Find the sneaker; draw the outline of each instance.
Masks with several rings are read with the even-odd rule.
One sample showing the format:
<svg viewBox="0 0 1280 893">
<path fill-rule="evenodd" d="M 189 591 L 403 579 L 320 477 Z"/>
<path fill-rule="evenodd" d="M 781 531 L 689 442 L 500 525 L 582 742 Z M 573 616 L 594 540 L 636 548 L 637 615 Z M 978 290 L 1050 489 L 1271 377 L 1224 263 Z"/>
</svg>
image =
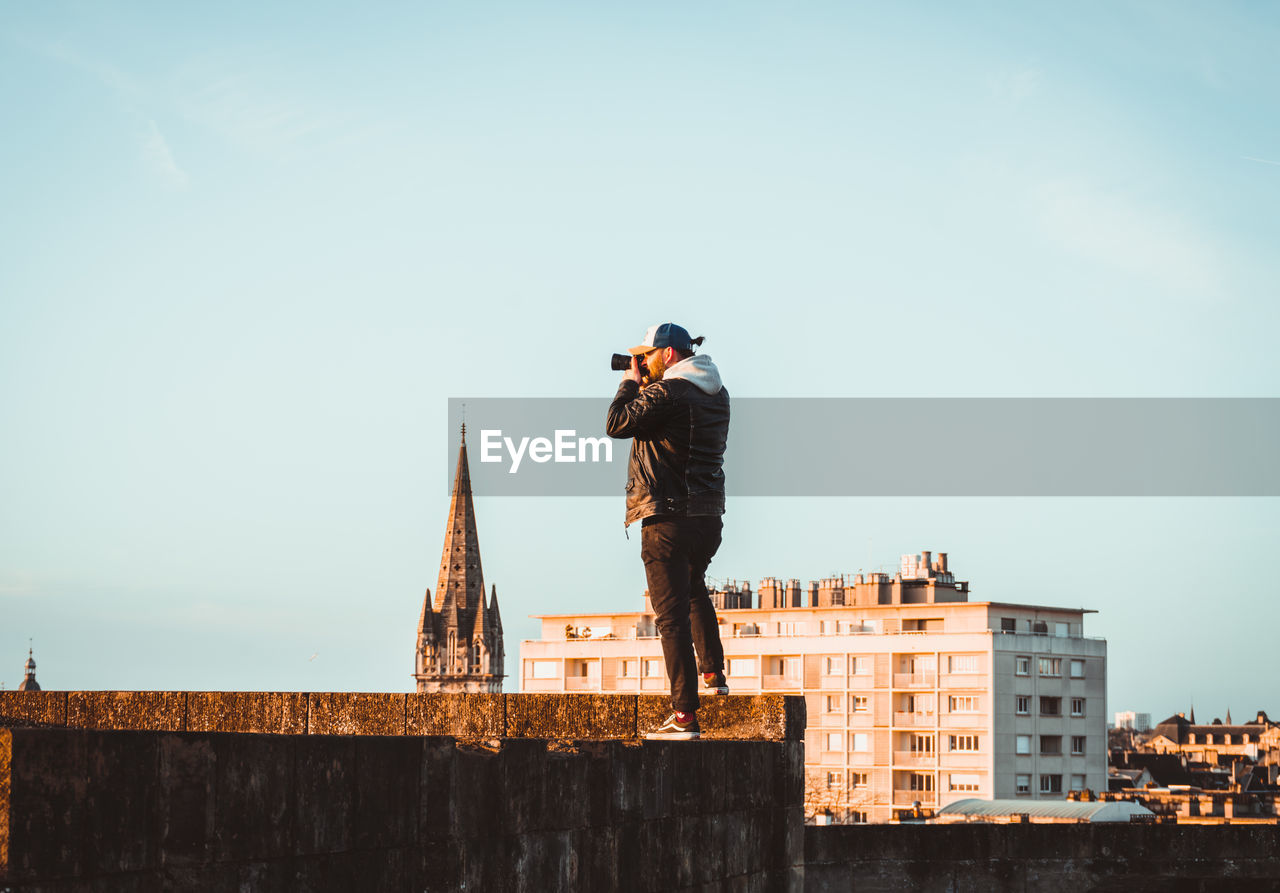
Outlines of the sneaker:
<svg viewBox="0 0 1280 893">
<path fill-rule="evenodd" d="M 687 715 L 689 719 L 685 722 L 681 722 L 678 715 L 673 713 L 657 730 L 646 734 L 646 739 L 653 740 L 692 740 L 700 738 L 700 729 L 695 715 Z"/>
<path fill-rule="evenodd" d="M 718 671 L 713 673 L 706 673 L 702 674 L 703 682 L 703 693 L 707 694 L 722 695 L 726 695 L 730 692 L 723 672 Z"/>
</svg>

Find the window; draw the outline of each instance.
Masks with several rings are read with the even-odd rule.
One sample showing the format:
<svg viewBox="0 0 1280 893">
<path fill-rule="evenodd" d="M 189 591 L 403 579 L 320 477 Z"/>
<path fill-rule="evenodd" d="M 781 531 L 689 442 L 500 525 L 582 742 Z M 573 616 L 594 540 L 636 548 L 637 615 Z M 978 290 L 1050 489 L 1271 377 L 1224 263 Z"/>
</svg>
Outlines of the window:
<svg viewBox="0 0 1280 893">
<path fill-rule="evenodd" d="M 1075 717 L 1080 717 L 1085 716 L 1085 698 L 1071 698 L 1071 715 Z"/>
<path fill-rule="evenodd" d="M 1065 622 L 1055 622 L 1054 627 L 1054 635 L 1058 637 L 1068 637 L 1070 634 L 1070 630 L 1069 623 Z"/>
<path fill-rule="evenodd" d="M 931 755 L 934 751 L 934 738 L 932 735 L 920 734 L 913 734 L 910 736 L 909 747 L 910 753 L 920 755 Z"/>
<path fill-rule="evenodd" d="M 838 621 L 830 620 L 822 620 L 820 626 L 820 635 L 835 635 L 838 631 Z"/>
<path fill-rule="evenodd" d="M 1040 793 L 1048 793 L 1057 794 L 1062 792 L 1062 778 L 1061 774 L 1048 774 L 1040 776 Z"/>
<path fill-rule="evenodd" d="M 1015 777 L 1015 790 L 1017 794 L 1029 794 L 1031 787 L 1031 778 L 1030 774 L 1017 774 Z"/>
<path fill-rule="evenodd" d="M 979 790 L 980 780 L 980 776 L 973 774 L 967 774 L 951 773 L 949 776 L 949 791 L 960 791 L 975 792 Z"/>
<path fill-rule="evenodd" d="M 733 676 L 756 676 L 756 662 L 754 658 L 730 658 L 728 661 L 728 675 Z"/>
<path fill-rule="evenodd" d="M 1071 678 L 1085 678 L 1085 660 L 1070 660 L 1070 674 Z"/>
<path fill-rule="evenodd" d="M 949 750 L 952 752 L 975 752 L 979 750 L 979 735 L 949 735 Z"/>
<path fill-rule="evenodd" d="M 910 790 L 917 791 L 932 792 L 934 789 L 934 778 L 932 774 L 920 773 L 911 773 L 910 782 Z"/>
<path fill-rule="evenodd" d="M 1071 777 L 1071 790 L 1076 791 L 1080 791 L 1085 790 L 1086 780 L 1085 775 L 1081 774 L 1073 774 Z"/>
<path fill-rule="evenodd" d="M 768 657 L 768 675 L 780 676 L 788 680 L 799 680 L 801 676 L 801 662 L 799 656 Z"/>
<path fill-rule="evenodd" d="M 1000 629 L 1002 633 L 1012 633 L 1016 632 L 1016 618 L 1002 617 Z"/>
<path fill-rule="evenodd" d="M 851 779 L 851 788 L 866 788 L 869 782 L 869 773 L 863 772 L 852 772 L 850 777 Z"/>
<path fill-rule="evenodd" d="M 531 677 L 535 679 L 553 679 L 559 676 L 559 661 L 532 661 Z"/>
<path fill-rule="evenodd" d="M 864 713 L 869 712 L 869 696 L 863 696 L 855 695 L 852 699 L 852 709 L 854 713 Z"/>
<path fill-rule="evenodd" d="M 1031 742 L 1032 736 L 1028 735 L 1017 735 L 1015 738 L 1015 754 L 1031 754 Z"/>
<path fill-rule="evenodd" d="M 1085 753 L 1086 743 L 1086 736 L 1071 736 L 1071 753 L 1075 755 L 1081 755 Z"/>
<path fill-rule="evenodd" d="M 1060 677 L 1062 660 L 1059 658 L 1049 658 L 1041 657 L 1038 662 L 1039 676 Z"/>
<path fill-rule="evenodd" d="M 979 660 L 978 655 L 953 655 L 948 658 L 948 672 L 955 674 L 971 674 L 979 672 Z"/>
<path fill-rule="evenodd" d="M 826 788 L 828 791 L 839 790 L 843 785 L 843 772 L 830 771 L 826 773 Z"/>
<path fill-rule="evenodd" d="M 948 711 L 951 713 L 976 713 L 979 709 L 979 700 L 977 696 L 948 696 Z"/>
<path fill-rule="evenodd" d="M 664 671 L 661 660 L 657 659 L 644 659 L 642 666 L 642 673 L 645 678 L 654 678 L 664 675 Z"/>
<path fill-rule="evenodd" d="M 850 658 L 850 673 L 857 675 L 866 675 L 872 672 L 871 662 L 870 658 L 854 656 Z"/>
<path fill-rule="evenodd" d="M 620 666 L 619 675 L 622 677 L 634 677 L 638 675 L 638 660 L 630 659 L 625 659 L 620 661 Z"/>
<path fill-rule="evenodd" d="M 1029 656 L 1017 656 L 1015 659 L 1015 674 L 1025 676 L 1030 674 L 1030 662 L 1031 660 Z"/>
<path fill-rule="evenodd" d="M 845 662 L 843 657 L 839 657 L 827 656 L 824 662 L 824 674 L 830 676 L 843 675 Z"/>
<path fill-rule="evenodd" d="M 1039 699 L 1040 711 L 1040 716 L 1060 716 L 1062 698 L 1041 696 Z"/>
<path fill-rule="evenodd" d="M 805 623 L 797 621 L 787 621 L 785 622 L 778 622 L 777 627 L 777 636 L 793 636 L 805 634 Z"/>
<path fill-rule="evenodd" d="M 865 811 L 853 810 L 849 812 L 850 818 L 850 822 L 854 824 L 863 824 L 868 823 L 868 813 Z"/>
<path fill-rule="evenodd" d="M 831 752 L 838 752 L 843 750 L 844 744 L 843 732 L 828 732 L 826 738 L 826 751 Z"/>
<path fill-rule="evenodd" d="M 870 736 L 866 733 L 853 733 L 851 736 L 851 750 L 855 752 L 865 752 L 869 750 L 869 742 Z"/>
<path fill-rule="evenodd" d="M 837 713 L 841 712 L 841 706 L 842 697 L 838 695 L 827 695 L 825 698 L 825 712 L 829 714 Z"/>
<path fill-rule="evenodd" d="M 1016 713 L 1020 715 L 1029 715 L 1030 711 L 1031 696 L 1020 695 L 1016 697 Z"/>
<path fill-rule="evenodd" d="M 1039 751 L 1041 755 L 1061 755 L 1062 751 L 1062 736 L 1058 735 L 1040 735 L 1040 747 Z"/>
</svg>

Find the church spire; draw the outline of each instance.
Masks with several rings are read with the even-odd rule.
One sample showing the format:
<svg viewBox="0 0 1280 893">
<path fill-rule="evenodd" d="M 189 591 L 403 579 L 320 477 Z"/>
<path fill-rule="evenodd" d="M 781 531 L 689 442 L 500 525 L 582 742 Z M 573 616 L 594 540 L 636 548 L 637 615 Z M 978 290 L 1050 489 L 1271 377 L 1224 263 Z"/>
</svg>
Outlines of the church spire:
<svg viewBox="0 0 1280 893">
<path fill-rule="evenodd" d="M 460 445 L 434 605 L 436 612 L 445 606 L 447 596 L 453 596 L 461 613 L 469 614 L 483 603 L 483 578 L 479 550 L 474 505 L 471 489 L 465 438 L 465 422 L 462 426 L 462 441 Z"/>
<path fill-rule="evenodd" d="M 501 625 L 494 602 L 486 603 L 465 436 L 465 421 L 461 427 L 461 437 L 437 584 L 433 598 L 430 589 L 426 592 L 420 618 L 415 670 L 418 692 L 502 692 L 502 658 Z"/>
</svg>

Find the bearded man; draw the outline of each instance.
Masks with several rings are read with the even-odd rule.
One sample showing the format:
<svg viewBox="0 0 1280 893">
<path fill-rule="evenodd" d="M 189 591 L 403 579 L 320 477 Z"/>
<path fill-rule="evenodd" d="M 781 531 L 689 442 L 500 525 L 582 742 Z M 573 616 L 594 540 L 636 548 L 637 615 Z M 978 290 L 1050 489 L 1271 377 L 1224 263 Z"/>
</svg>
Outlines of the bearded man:
<svg viewBox="0 0 1280 893">
<path fill-rule="evenodd" d="M 721 543 L 725 500 L 723 461 L 730 416 L 729 396 L 710 357 L 693 353 L 704 338 L 691 339 L 687 330 L 670 322 L 648 328 L 643 344 L 629 349 L 633 359 L 608 410 L 605 432 L 613 438 L 633 438 L 628 471 L 625 525 L 642 521 L 641 552 L 671 688 L 672 715 L 649 738 L 686 740 L 700 737 L 698 674 L 707 693 L 727 694 L 722 647 L 715 612 L 705 585 L 705 571 Z"/>
</svg>

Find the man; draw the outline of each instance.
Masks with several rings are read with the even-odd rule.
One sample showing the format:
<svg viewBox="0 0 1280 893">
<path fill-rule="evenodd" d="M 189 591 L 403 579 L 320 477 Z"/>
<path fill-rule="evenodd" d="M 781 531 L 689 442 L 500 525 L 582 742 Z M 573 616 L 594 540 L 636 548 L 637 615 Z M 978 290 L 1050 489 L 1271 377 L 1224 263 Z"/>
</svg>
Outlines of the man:
<svg viewBox="0 0 1280 893">
<path fill-rule="evenodd" d="M 710 357 L 693 353 L 704 338 L 691 339 L 685 328 L 669 323 L 648 328 L 643 344 L 629 349 L 633 360 L 608 410 L 606 432 L 613 438 L 633 438 L 628 470 L 626 524 L 642 522 L 641 552 L 671 688 L 672 715 L 649 738 L 685 740 L 698 738 L 698 670 L 708 693 L 727 694 L 723 654 L 715 612 L 704 583 L 705 572 L 720 544 L 725 503 L 723 464 L 730 414 L 729 396 Z"/>
</svg>

